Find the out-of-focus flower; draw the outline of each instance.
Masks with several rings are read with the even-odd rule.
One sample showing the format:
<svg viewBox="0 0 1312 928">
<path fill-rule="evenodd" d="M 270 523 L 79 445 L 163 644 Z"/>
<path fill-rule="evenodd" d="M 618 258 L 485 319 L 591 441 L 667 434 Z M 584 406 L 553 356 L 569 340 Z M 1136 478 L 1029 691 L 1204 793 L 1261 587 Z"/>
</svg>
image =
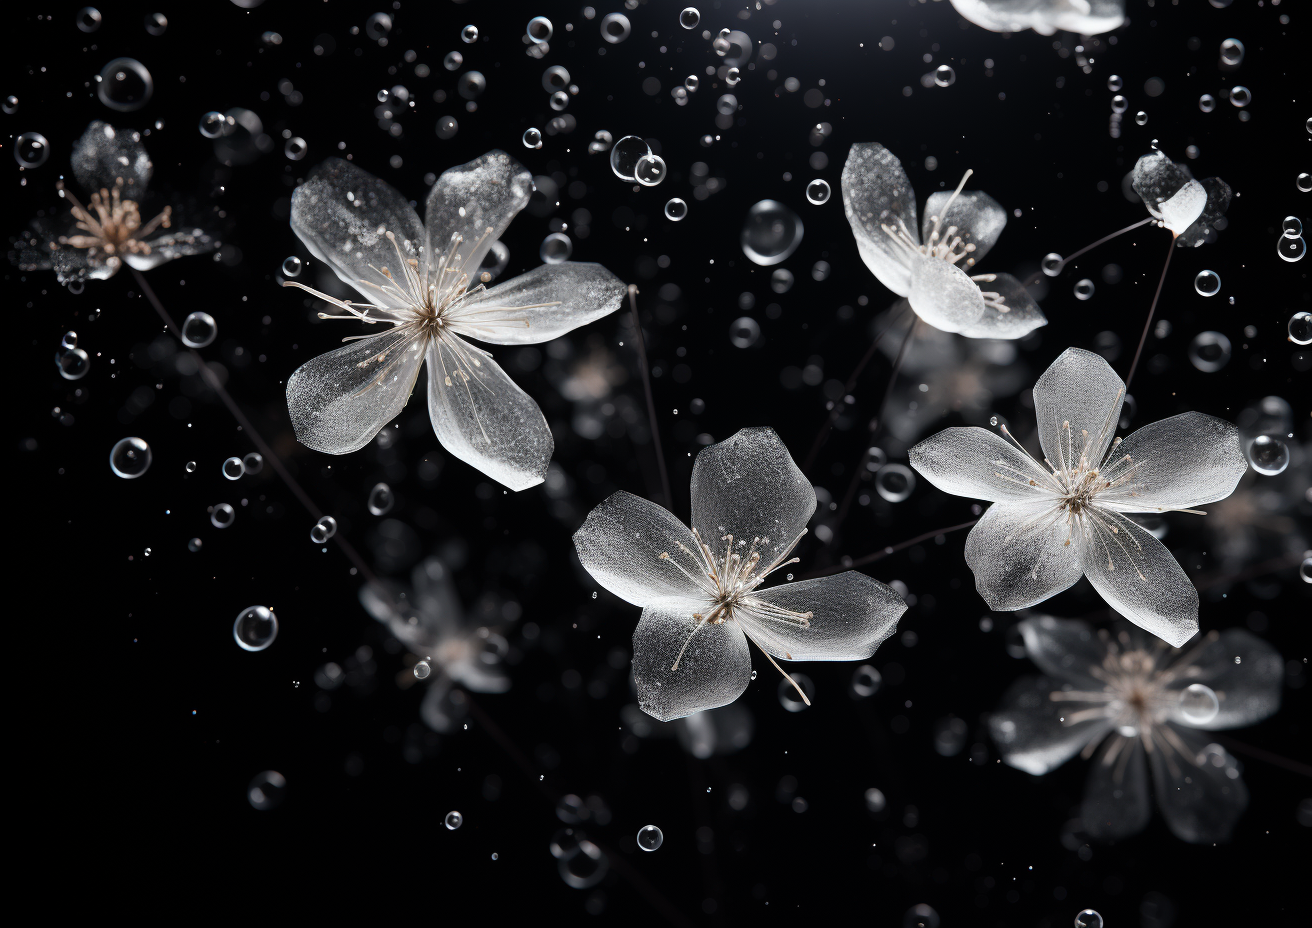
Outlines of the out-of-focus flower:
<svg viewBox="0 0 1312 928">
<path fill-rule="evenodd" d="M 624 705 L 620 713 L 621 721 L 632 734 L 643 739 L 675 738 L 682 749 L 700 759 L 735 753 L 750 744 L 754 730 L 754 721 L 750 710 L 743 703 L 733 703 L 713 709 L 699 712 L 668 722 L 657 721 L 633 704 Z"/>
<path fill-rule="evenodd" d="M 1282 657 L 1266 643 L 1243 630 L 1210 633 L 1186 649 L 1172 649 L 1128 629 L 1115 634 L 1094 631 L 1084 622 L 1043 617 L 1019 623 L 1028 655 L 1047 676 L 1022 678 L 1012 686 L 988 724 L 1006 764 L 1038 776 L 1079 754 L 1086 759 L 1097 754 L 1086 784 L 1081 816 L 1087 833 L 1103 841 L 1125 837 L 1144 829 L 1150 816 L 1148 770 L 1151 766 L 1158 806 L 1173 834 L 1187 842 L 1210 843 L 1225 840 L 1247 805 L 1248 795 L 1237 760 L 1202 733 L 1252 725 L 1279 709 L 1283 671 Z"/>
<path fill-rule="evenodd" d="M 542 482 L 555 444 L 540 409 L 471 338 L 504 346 L 546 342 L 617 309 L 625 286 L 601 265 L 570 262 L 546 265 L 486 290 L 490 274 L 479 269 L 490 248 L 530 198 L 532 175 L 502 151 L 493 151 L 441 175 L 428 196 L 426 226 L 396 189 L 344 160 L 329 159 L 293 195 L 291 221 L 294 230 L 311 251 L 368 300 L 367 304 L 339 300 L 292 281 L 287 282 L 335 304 L 343 313 L 320 316 L 388 326 L 384 333 L 361 337 L 298 368 L 288 380 L 287 401 L 298 440 L 316 450 L 342 455 L 361 448 L 406 406 L 425 358 L 428 362 L 428 407 L 436 435 L 446 450 L 510 488 L 519 491 Z"/>
<path fill-rule="evenodd" d="M 1066 31 L 1086 35 L 1097 35 L 1120 27 L 1124 21 L 1125 0 L 951 0 L 953 7 L 968 21 L 994 32 L 1015 32 L 1031 29 L 1040 34 L 1051 35 L 1058 31 Z"/>
<path fill-rule="evenodd" d="M 1124 439 L 1113 439 L 1125 393 L 1124 384 L 1103 357 L 1080 349 L 1067 349 L 1036 382 L 1033 392 L 1044 465 L 1030 455 L 1004 425 L 1004 438 L 979 427 L 948 428 L 909 450 L 910 465 L 945 492 L 994 502 L 967 537 L 964 556 L 975 575 L 977 589 L 993 610 L 1013 610 L 1034 606 L 1086 577 L 1116 611 L 1175 646 L 1183 645 L 1198 629 L 1198 593 L 1175 559 L 1148 530 L 1124 514 L 1181 511 L 1229 497 L 1247 468 L 1235 425 L 1200 413 L 1185 413 L 1143 427 Z"/>
<path fill-rule="evenodd" d="M 503 636 L 485 627 L 476 627 L 467 620 L 445 565 L 437 558 L 428 558 L 413 570 L 411 587 L 383 581 L 362 587 L 359 594 L 361 603 L 374 618 L 386 625 L 392 634 L 419 660 L 427 663 L 431 679 L 421 709 L 421 718 L 434 730 L 444 732 L 453 728 L 449 693 L 453 685 L 461 685 L 474 692 L 501 693 L 509 689 L 510 681 L 503 670 L 502 661 L 508 647 Z"/>
<path fill-rule="evenodd" d="M 759 590 L 768 574 L 797 561 L 787 557 L 801 538 L 817 504 L 814 491 L 772 428 L 749 428 L 699 452 L 692 472 L 692 530 L 663 508 L 626 492 L 617 492 L 594 509 L 573 538 L 582 564 L 603 587 L 644 610 L 634 637 L 633 671 L 641 709 L 664 722 L 735 701 L 752 679 L 748 640 L 754 642 L 789 681 L 793 681 L 774 660 L 866 660 L 892 632 L 906 605 L 892 589 L 856 571 Z"/>
<path fill-rule="evenodd" d="M 1133 188 L 1157 223 L 1173 232 L 1176 247 L 1195 247 L 1217 239 L 1217 222 L 1224 217 L 1232 196 L 1231 188 L 1220 178 L 1213 177 L 1195 181 L 1186 165 L 1175 163 L 1159 150 L 1138 159 L 1132 173 L 1131 181 Z"/>
<path fill-rule="evenodd" d="M 864 262 L 886 287 L 907 299 L 919 318 L 939 329 L 976 338 L 1018 338 L 1048 322 L 1020 281 L 1010 274 L 969 275 L 963 268 L 972 268 L 994 246 L 1006 223 L 1006 212 L 994 199 L 979 191 L 962 191 L 972 172 L 968 171 L 954 192 L 936 192 L 927 199 L 922 231 L 918 229 L 915 197 L 900 160 L 879 143 L 858 143 L 851 147 L 841 178 L 844 207 Z"/>
<path fill-rule="evenodd" d="M 152 219 L 143 220 L 142 211 L 154 167 L 137 132 L 119 130 L 99 120 L 93 121 L 74 145 L 71 161 L 74 178 L 89 195 L 85 206 L 61 180 L 57 185 L 60 196 L 69 204 L 69 214 L 58 221 L 44 218 L 34 221 L 30 230 L 17 239 L 10 259 L 23 270 L 54 270 L 61 284 L 113 277 L 125 263 L 142 272 L 180 256 L 206 253 L 218 247 L 220 243 L 201 228 L 175 229 L 174 205 L 164 205 Z"/>
</svg>

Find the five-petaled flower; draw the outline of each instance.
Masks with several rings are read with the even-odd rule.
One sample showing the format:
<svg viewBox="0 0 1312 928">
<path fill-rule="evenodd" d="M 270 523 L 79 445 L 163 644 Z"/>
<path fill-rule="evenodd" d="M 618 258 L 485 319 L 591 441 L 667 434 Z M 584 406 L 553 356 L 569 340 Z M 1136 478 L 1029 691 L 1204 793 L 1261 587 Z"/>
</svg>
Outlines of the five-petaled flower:
<svg viewBox="0 0 1312 928">
<path fill-rule="evenodd" d="M 1157 223 L 1172 232 L 1176 247 L 1195 247 L 1215 240 L 1232 196 L 1231 188 L 1220 178 L 1212 177 L 1199 181 L 1194 179 L 1187 166 L 1173 162 L 1161 151 L 1154 151 L 1137 160 L 1131 176 L 1132 187 Z"/>
<path fill-rule="evenodd" d="M 618 309 L 625 287 L 613 274 L 595 263 L 548 264 L 487 290 L 490 275 L 480 267 L 490 248 L 526 204 L 533 189 L 531 174 L 502 151 L 493 151 L 442 174 L 428 195 L 426 224 L 422 225 L 410 204 L 390 185 L 342 159 L 327 160 L 293 195 L 291 224 L 306 246 L 369 301 L 362 303 L 339 300 L 293 281 L 286 282 L 331 302 L 343 312 L 320 317 L 386 325 L 384 333 L 354 338 L 348 346 L 317 357 L 298 368 L 287 381 L 287 402 L 297 437 L 305 446 L 340 455 L 360 449 L 403 409 L 410 396 L 425 358 L 428 362 L 428 406 L 435 433 L 445 449 L 515 491 L 542 483 L 555 445 L 541 410 L 471 338 L 500 345 L 523 345 L 548 341 Z"/>
<path fill-rule="evenodd" d="M 1204 733 L 1255 724 L 1279 709 L 1283 671 L 1282 657 L 1267 644 L 1244 630 L 1213 631 L 1181 651 L 1147 640 L 1135 630 L 1094 632 L 1085 622 L 1041 617 L 1019 623 L 1028 655 L 1046 676 L 1022 678 L 1013 684 L 988 726 L 1006 764 L 1035 775 L 1045 774 L 1075 756 L 1096 757 L 1089 772 L 1080 814 L 1085 831 L 1098 840 L 1114 840 L 1142 831 L 1150 816 L 1148 770 L 1150 766 L 1158 805 L 1173 834 L 1187 842 L 1210 843 L 1225 840 L 1247 805 L 1248 795 L 1236 760 Z"/>
<path fill-rule="evenodd" d="M 16 242 L 10 259 L 23 270 L 54 270 L 61 284 L 110 278 L 126 263 L 137 270 L 148 270 L 173 258 L 209 252 L 220 245 L 210 234 L 199 228 L 175 229 L 174 206 L 166 204 L 153 218 L 143 221 L 141 210 L 153 172 L 153 165 L 137 132 L 123 131 L 99 120 L 92 122 L 74 145 L 71 161 L 73 174 L 82 189 L 90 192 L 85 206 L 61 180 L 57 185 L 60 196 L 70 204 L 68 217 L 56 220 L 42 216 Z"/>
<path fill-rule="evenodd" d="M 1006 33 L 1030 29 L 1042 35 L 1051 35 L 1060 30 L 1090 36 L 1105 33 L 1120 27 L 1125 20 L 1125 0 L 951 0 L 953 7 L 967 20 L 990 31 Z"/>
<path fill-rule="evenodd" d="M 616 492 L 591 512 L 573 539 L 582 564 L 604 588 L 644 610 L 634 636 L 633 670 L 640 707 L 663 722 L 735 701 L 753 678 L 747 641 L 755 643 L 789 682 L 794 682 L 774 660 L 856 660 L 868 658 L 892 632 L 906 605 L 894 590 L 856 571 L 760 590 L 766 576 L 798 560 L 790 557 L 816 507 L 816 494 L 772 428 L 748 428 L 699 452 L 691 477 L 692 530 L 663 508 L 624 491 Z"/>
<path fill-rule="evenodd" d="M 841 175 L 844 208 L 863 260 L 881 282 L 900 296 L 905 296 L 918 317 L 938 329 L 977 338 L 1018 338 L 1048 322 L 1020 281 L 1010 274 L 968 274 L 963 268 L 971 269 L 994 246 L 1006 223 L 1006 211 L 991 197 L 979 191 L 962 191 L 970 170 L 953 192 L 936 192 L 926 200 L 923 230 L 918 230 L 915 196 L 899 159 L 877 142 L 853 144 Z"/>
<path fill-rule="evenodd" d="M 1125 514 L 1183 511 L 1230 496 L 1247 467 L 1235 425 L 1192 411 L 1142 427 L 1123 440 L 1114 438 L 1125 393 L 1124 384 L 1101 355 L 1068 348 L 1039 379 L 1033 391 L 1043 463 L 1033 458 L 1004 425 L 1005 439 L 981 427 L 948 428 L 909 449 L 910 465 L 945 492 L 994 502 L 967 536 L 965 558 L 975 575 L 977 589 L 993 610 L 1016 610 L 1035 605 L 1068 588 L 1085 575 L 1106 601 L 1124 616 L 1178 648 L 1198 631 L 1198 592 L 1160 540 Z"/>
</svg>

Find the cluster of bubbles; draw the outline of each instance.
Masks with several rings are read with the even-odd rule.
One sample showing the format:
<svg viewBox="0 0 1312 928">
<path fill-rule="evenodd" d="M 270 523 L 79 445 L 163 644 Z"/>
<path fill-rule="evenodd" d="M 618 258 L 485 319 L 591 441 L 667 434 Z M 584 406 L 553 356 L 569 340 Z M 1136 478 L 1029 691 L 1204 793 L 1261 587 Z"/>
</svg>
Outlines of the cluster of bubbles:
<svg viewBox="0 0 1312 928">
<path fill-rule="evenodd" d="M 262 472 L 264 462 L 262 455 L 256 452 L 251 452 L 242 457 L 233 456 L 224 460 L 221 466 L 222 475 L 228 480 L 235 481 L 248 474 L 253 475 Z"/>
<path fill-rule="evenodd" d="M 253 808 L 260 811 L 267 811 L 277 807 L 281 802 L 285 793 L 287 783 L 283 775 L 276 771 L 269 770 L 256 775 L 249 784 L 247 792 L 248 801 Z"/>
<path fill-rule="evenodd" d="M 261 604 L 244 609 L 235 619 L 233 627 L 233 635 L 236 642 L 242 649 L 253 652 L 265 650 L 273 643 L 278 633 L 278 621 L 273 611 Z"/>
<path fill-rule="evenodd" d="M 310 538 L 313 543 L 317 545 L 321 545 L 325 543 L 335 535 L 337 530 L 337 523 L 334 517 L 326 515 L 320 518 L 312 528 L 310 532 Z"/>
<path fill-rule="evenodd" d="M 1277 252 L 1282 259 L 1289 262 L 1299 261 L 1306 254 L 1306 242 L 1302 236 L 1303 227 L 1300 219 L 1292 215 L 1283 218 L 1281 236 L 1277 244 Z"/>
<path fill-rule="evenodd" d="M 85 376 L 89 370 L 90 364 L 89 357 L 86 352 L 77 345 L 78 335 L 73 331 L 69 331 L 62 337 L 60 345 L 56 352 L 55 359 L 58 370 L 63 378 L 69 380 L 78 380 Z"/>
<path fill-rule="evenodd" d="M 658 155 L 653 153 L 647 142 L 638 136 L 625 136 L 618 140 L 610 149 L 610 166 L 614 174 L 620 179 L 627 182 L 635 182 L 643 186 L 656 186 L 664 180 L 667 174 L 666 162 Z"/>
</svg>

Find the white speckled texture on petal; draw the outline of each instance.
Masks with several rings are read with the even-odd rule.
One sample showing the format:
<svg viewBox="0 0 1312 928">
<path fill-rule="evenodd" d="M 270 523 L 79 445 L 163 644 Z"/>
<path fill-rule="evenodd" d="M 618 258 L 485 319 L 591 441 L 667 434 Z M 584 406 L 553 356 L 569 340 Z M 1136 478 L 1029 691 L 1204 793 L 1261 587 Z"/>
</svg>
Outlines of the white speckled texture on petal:
<svg viewBox="0 0 1312 928">
<path fill-rule="evenodd" d="M 464 240 L 446 262 L 446 267 L 458 267 L 471 276 L 471 287 L 476 281 L 477 270 L 492 243 L 500 238 L 516 215 L 527 204 L 533 189 L 532 174 L 504 151 L 492 150 L 465 164 L 444 171 L 432 188 L 426 202 L 425 227 L 430 279 L 435 273 L 437 264 L 449 251 L 453 235 L 459 234 Z"/>
<path fill-rule="evenodd" d="M 633 638 L 633 672 L 640 708 L 659 720 L 668 721 L 732 702 L 740 696 L 751 681 L 751 664 L 747 640 L 736 622 L 700 623 L 691 614 L 699 608 L 694 601 L 669 600 L 645 607 Z M 673 669 L 677 657 L 679 668 Z"/>
<path fill-rule="evenodd" d="M 620 307 L 627 286 L 600 264 L 570 262 L 552 265 L 544 265 L 490 289 L 472 294 L 457 304 L 451 318 L 451 326 L 460 335 L 495 344 L 532 344 L 548 341 L 613 312 Z"/>
<path fill-rule="evenodd" d="M 911 306 L 918 316 L 930 325 L 947 332 L 956 332 L 977 322 L 983 314 L 985 306 L 980 287 L 960 268 L 940 258 L 926 257 L 917 260 L 913 266 L 911 276 L 911 288 L 908 298 Z"/>
<path fill-rule="evenodd" d="M 1110 606 L 1126 618 L 1175 647 L 1180 647 L 1198 631 L 1198 592 L 1176 560 L 1160 541 L 1144 528 L 1125 516 L 1104 515 L 1105 525 L 1090 519 L 1083 520 L 1086 534 L 1078 548 L 1084 572 Z M 1113 525 L 1118 529 L 1114 534 L 1108 527 Z"/>
<path fill-rule="evenodd" d="M 700 587 L 689 578 L 703 576 L 704 569 L 692 531 L 663 507 L 624 491 L 618 491 L 594 508 L 572 538 L 582 565 L 606 589 L 630 603 L 642 606 L 673 597 L 696 598 L 701 595 Z M 670 559 L 662 559 L 661 554 L 668 554 Z"/>
<path fill-rule="evenodd" d="M 1238 427 L 1227 421 L 1197 412 L 1188 412 L 1146 425 L 1132 433 L 1115 448 L 1103 473 L 1115 485 L 1098 496 L 1098 504 L 1124 512 L 1151 512 L 1192 508 L 1229 497 L 1249 467 L 1240 444 Z"/>
<path fill-rule="evenodd" d="M 88 194 L 104 189 L 113 190 L 118 180 L 123 180 L 122 197 L 139 202 L 144 195 L 152 177 L 153 165 L 141 141 L 140 134 L 133 130 L 122 130 L 99 120 L 92 121 L 74 145 L 71 160 L 72 171 L 77 181 Z"/>
<path fill-rule="evenodd" d="M 955 427 L 943 430 L 913 446 L 908 452 L 910 465 L 939 489 L 956 496 L 993 501 L 1039 502 L 1039 487 L 1053 488 L 1057 485 L 1045 468 L 1013 443 L 994 433 L 979 427 Z"/>
<path fill-rule="evenodd" d="M 1063 514 L 1051 503 L 1023 503 L 1005 502 L 992 505 L 968 535 L 965 546 L 965 559 L 975 576 L 977 590 L 993 610 L 1010 611 L 1033 606 L 1072 586 L 1083 574 L 1079 556 L 1080 538 L 1074 535 Z"/>
<path fill-rule="evenodd" d="M 987 274 L 975 282 L 983 293 L 996 293 L 1002 300 L 1002 306 L 986 300 L 983 312 L 976 320 L 963 326 L 958 330 L 961 335 L 973 338 L 1017 339 L 1048 323 L 1046 317 L 1020 280 L 1007 273 Z"/>
<path fill-rule="evenodd" d="M 906 603 L 889 587 L 861 573 L 848 571 L 833 576 L 785 584 L 778 587 L 757 591 L 753 599 L 760 600 L 768 608 L 754 608 L 749 600 L 745 609 L 735 609 L 734 613 L 751 639 L 775 657 L 790 660 L 863 660 L 873 655 L 878 646 L 894 632 L 898 619 L 907 609 Z M 812 612 L 808 627 L 781 620 L 772 614 L 771 605 L 796 613 Z"/>
<path fill-rule="evenodd" d="M 1067 466 L 1083 452 L 1086 460 L 1094 464 L 1101 461 L 1115 434 L 1124 397 L 1124 383 L 1102 356 L 1084 350 L 1071 348 L 1062 353 L 1036 382 L 1033 391 L 1040 442 L 1045 456 L 1057 467 Z M 1088 432 L 1087 442 L 1082 432 Z"/>
<path fill-rule="evenodd" d="M 896 230 L 903 227 L 914 240 L 918 233 L 917 212 L 914 192 L 899 159 L 880 143 L 859 143 L 852 146 L 842 172 L 841 187 L 845 212 L 856 238 L 862 259 L 880 281 L 897 295 L 904 296 L 911 291 L 910 266 L 913 256 L 909 250 L 895 241 L 881 226 L 888 225 Z"/>
<path fill-rule="evenodd" d="M 980 261 L 996 243 L 1007 222 L 1006 211 L 994 198 L 980 191 L 964 191 L 954 195 L 954 191 L 939 191 L 930 195 L 925 204 L 922 225 L 922 240 L 927 246 L 960 237 L 965 244 L 972 244 L 976 247 L 969 253 L 969 263 L 962 261 L 967 267 Z M 938 220 L 939 234 L 936 240 L 931 241 L 936 216 Z"/>
</svg>

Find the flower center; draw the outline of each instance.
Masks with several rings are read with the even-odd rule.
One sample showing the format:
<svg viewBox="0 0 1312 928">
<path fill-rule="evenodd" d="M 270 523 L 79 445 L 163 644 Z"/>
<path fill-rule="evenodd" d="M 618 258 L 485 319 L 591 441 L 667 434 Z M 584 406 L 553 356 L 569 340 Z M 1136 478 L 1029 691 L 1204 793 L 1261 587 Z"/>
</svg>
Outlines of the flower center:
<svg viewBox="0 0 1312 928">
<path fill-rule="evenodd" d="M 58 244 L 75 248 L 86 249 L 93 255 L 103 254 L 111 259 L 123 254 L 146 255 L 151 254 L 151 245 L 141 240 L 159 228 L 169 228 L 171 224 L 171 206 L 167 206 L 153 219 L 143 225 L 137 201 L 122 198 L 123 179 L 118 177 L 112 190 L 103 188 L 90 196 L 90 209 L 81 204 L 61 182 L 56 186 L 60 193 L 71 202 L 70 212 L 82 234 L 59 237 Z"/>
</svg>

